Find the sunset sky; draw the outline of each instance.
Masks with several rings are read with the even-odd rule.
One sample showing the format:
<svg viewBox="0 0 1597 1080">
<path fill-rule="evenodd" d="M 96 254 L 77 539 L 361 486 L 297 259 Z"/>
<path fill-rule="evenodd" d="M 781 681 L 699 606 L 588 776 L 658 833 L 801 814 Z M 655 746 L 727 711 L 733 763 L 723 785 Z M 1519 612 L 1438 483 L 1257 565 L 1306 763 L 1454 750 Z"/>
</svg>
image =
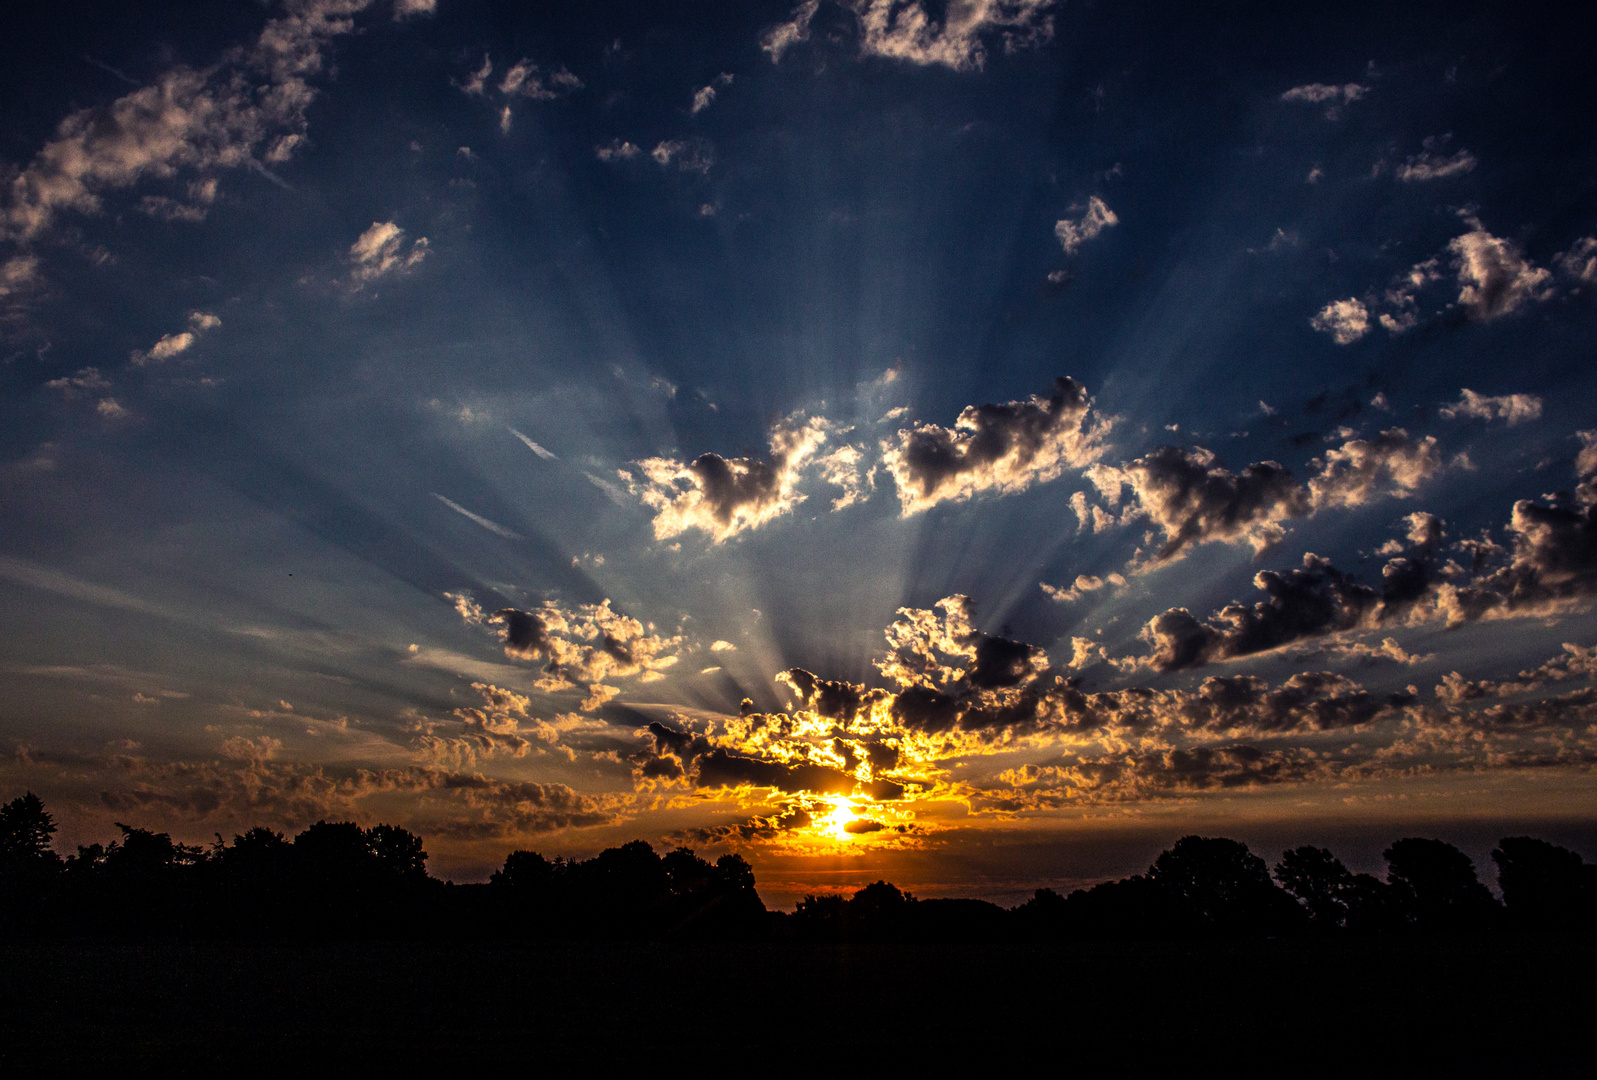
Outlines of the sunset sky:
<svg viewBox="0 0 1597 1080">
<path fill-rule="evenodd" d="M 748 857 L 769 904 L 886 877 L 917 893 L 1003 900 L 1132 872 L 1183 833 L 1235 835 L 1273 859 L 1284 844 L 1325 843 L 1361 870 L 1397 835 L 1438 835 L 1481 857 L 1497 836 L 1529 831 L 1597 853 L 1597 148 L 1589 42 L 1547 8 L 1317 9 L 995 0 L 477 4 L 454 0 L 123 3 L 11 10 L 0 46 L 0 799 L 34 789 L 59 820 L 58 848 L 112 838 L 119 820 L 199 843 L 261 823 L 292 833 L 321 818 L 403 824 L 425 837 L 434 875 L 480 881 L 515 847 L 579 857 L 632 838 Z"/>
</svg>

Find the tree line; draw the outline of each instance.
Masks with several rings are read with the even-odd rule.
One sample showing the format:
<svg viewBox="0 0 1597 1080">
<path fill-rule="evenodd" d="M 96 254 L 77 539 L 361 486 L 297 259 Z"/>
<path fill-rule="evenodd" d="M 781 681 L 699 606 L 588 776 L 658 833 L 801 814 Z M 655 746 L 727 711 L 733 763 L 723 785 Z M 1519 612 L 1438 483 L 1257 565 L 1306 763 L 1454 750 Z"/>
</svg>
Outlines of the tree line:
<svg viewBox="0 0 1597 1080">
<path fill-rule="evenodd" d="M 55 821 L 31 791 L 0 807 L 0 934 L 12 937 L 85 936 L 276 938 L 367 937 L 479 938 L 794 939 L 805 941 L 1086 940 L 1591 932 L 1597 912 L 1597 868 L 1572 851 L 1529 836 L 1504 838 L 1492 852 L 1501 900 L 1481 882 L 1468 855 L 1438 839 L 1404 838 L 1386 848 L 1387 877 L 1351 872 L 1327 849 L 1305 846 L 1286 851 L 1273 868 L 1237 840 L 1184 836 L 1142 873 L 1063 895 L 1046 888 L 1013 909 L 974 899 L 919 899 L 882 880 L 843 897 L 806 895 L 792 914 L 766 910 L 748 862 L 732 853 L 712 863 L 681 847 L 662 855 L 640 839 L 580 861 L 515 850 L 485 885 L 454 885 L 428 875 L 423 840 L 402 827 L 320 821 L 291 838 L 261 826 L 206 848 L 174 842 L 169 835 L 118 823 L 119 840 L 85 846 L 63 859 L 52 847 Z"/>
</svg>

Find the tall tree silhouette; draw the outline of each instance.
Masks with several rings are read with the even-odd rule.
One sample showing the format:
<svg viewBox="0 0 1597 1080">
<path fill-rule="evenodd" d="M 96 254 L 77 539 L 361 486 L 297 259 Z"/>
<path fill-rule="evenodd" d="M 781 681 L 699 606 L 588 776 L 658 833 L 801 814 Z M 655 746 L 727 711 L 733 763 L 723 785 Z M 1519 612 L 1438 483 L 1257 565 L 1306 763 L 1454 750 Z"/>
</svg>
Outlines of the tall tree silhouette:
<svg viewBox="0 0 1597 1080">
<path fill-rule="evenodd" d="M 1526 837 L 1510 837 L 1501 840 L 1491 856 L 1498 869 L 1498 882 L 1508 914 L 1515 925 L 1526 929 L 1547 930 L 1589 928 L 1597 909 L 1597 865 L 1587 865 L 1579 854 L 1542 840 Z"/>
<path fill-rule="evenodd" d="M 50 845 L 57 826 L 37 795 L 30 791 L 0 807 L 0 875 L 24 873 L 33 874 L 44 868 L 53 868 L 61 862 Z"/>
<path fill-rule="evenodd" d="M 1477 877 L 1473 862 L 1459 849 L 1440 840 L 1420 838 L 1403 838 L 1382 853 L 1388 864 L 1388 878 L 1409 921 L 1421 929 L 1446 931 L 1483 928 L 1500 912 L 1499 904 Z"/>
<path fill-rule="evenodd" d="M 1288 932 L 1304 922 L 1299 907 L 1272 882 L 1264 860 L 1250 852 L 1244 844 L 1231 839 L 1186 836 L 1159 856 L 1146 877 L 1175 901 L 1182 919 L 1190 923 L 1193 929 L 1227 935 Z"/>
</svg>

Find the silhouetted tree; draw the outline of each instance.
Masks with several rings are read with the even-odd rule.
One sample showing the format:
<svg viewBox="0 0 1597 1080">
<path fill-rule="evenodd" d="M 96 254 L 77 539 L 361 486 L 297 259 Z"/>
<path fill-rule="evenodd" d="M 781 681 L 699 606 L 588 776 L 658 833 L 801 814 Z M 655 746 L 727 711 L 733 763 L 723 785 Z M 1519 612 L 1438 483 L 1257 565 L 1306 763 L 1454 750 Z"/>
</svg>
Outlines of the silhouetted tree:
<svg viewBox="0 0 1597 1080">
<path fill-rule="evenodd" d="M 857 891 L 850 899 L 845 910 L 845 923 L 848 936 L 868 940 L 883 940 L 902 939 L 910 934 L 911 910 L 917 902 L 914 896 L 883 880 L 879 880 Z"/>
<path fill-rule="evenodd" d="M 1589 928 L 1597 911 L 1597 866 L 1585 864 L 1580 854 L 1541 840 L 1528 837 L 1503 838 L 1491 856 L 1498 869 L 1498 882 L 1508 914 L 1516 926 L 1535 930 Z"/>
<path fill-rule="evenodd" d="M 1352 875 L 1343 894 L 1347 909 L 1345 926 L 1348 931 L 1356 933 L 1382 933 L 1402 929 L 1406 919 L 1400 896 L 1392 886 L 1367 872 Z"/>
<path fill-rule="evenodd" d="M 1325 932 L 1339 929 L 1367 933 L 1394 929 L 1402 924 L 1392 888 L 1371 875 L 1352 873 L 1327 849 L 1304 846 L 1284 852 L 1273 872 L 1284 888 L 1299 900 L 1315 929 Z"/>
<path fill-rule="evenodd" d="M 1472 861 L 1459 849 L 1439 840 L 1419 838 L 1405 838 L 1396 842 L 1382 854 L 1388 863 L 1388 880 L 1410 922 L 1422 929 L 1445 930 L 1475 929 L 1488 925 L 1500 907 L 1485 886 L 1479 882 Z"/>
<path fill-rule="evenodd" d="M 520 890 L 548 890 L 555 880 L 556 864 L 552 864 L 539 853 L 528 850 L 515 850 L 507 857 L 502 868 L 491 875 L 490 884 L 496 887 Z"/>
<path fill-rule="evenodd" d="M 0 875 L 34 875 L 43 870 L 54 870 L 61 860 L 51 848 L 51 839 L 56 830 L 55 822 L 37 795 L 30 791 L 0 807 Z"/>
<path fill-rule="evenodd" d="M 666 875 L 669 891 L 676 896 L 690 895 L 708 890 L 715 884 L 714 868 L 688 848 L 678 847 L 661 859 L 661 865 Z"/>
<path fill-rule="evenodd" d="M 37 795 L 30 791 L 0 807 L 0 933 L 37 933 L 48 925 L 56 913 L 52 900 L 62 863 L 49 844 L 57 826 Z"/>
<path fill-rule="evenodd" d="M 426 879 L 426 855 L 422 839 L 402 827 L 380 824 L 366 830 L 367 843 L 377 872 L 395 881 L 417 882 Z"/>
<path fill-rule="evenodd" d="M 1265 862 L 1240 842 L 1224 838 L 1186 836 L 1159 856 L 1146 876 L 1175 900 L 1181 918 L 1191 923 L 1194 929 L 1227 935 L 1283 933 L 1297 928 L 1304 922 L 1300 908 L 1272 882 Z"/>
<path fill-rule="evenodd" d="M 804 940 L 841 940 L 844 933 L 844 913 L 847 902 L 840 894 L 807 895 L 796 905 L 792 920 L 795 934 Z"/>
<path fill-rule="evenodd" d="M 1010 911 L 1017 935 L 1032 939 L 1055 939 L 1065 936 L 1067 912 L 1069 908 L 1067 900 L 1051 888 L 1038 888 L 1030 899 Z"/>
<path fill-rule="evenodd" d="M 320 820 L 297 835 L 293 842 L 293 856 L 297 871 L 308 884 L 329 888 L 352 888 L 366 880 L 373 868 L 374 862 L 365 830 L 353 822 L 330 822 Z"/>
<path fill-rule="evenodd" d="M 754 892 L 756 883 L 753 869 L 742 856 L 735 853 L 729 853 L 719 857 L 715 865 L 715 876 L 721 888 L 735 892 Z"/>
</svg>

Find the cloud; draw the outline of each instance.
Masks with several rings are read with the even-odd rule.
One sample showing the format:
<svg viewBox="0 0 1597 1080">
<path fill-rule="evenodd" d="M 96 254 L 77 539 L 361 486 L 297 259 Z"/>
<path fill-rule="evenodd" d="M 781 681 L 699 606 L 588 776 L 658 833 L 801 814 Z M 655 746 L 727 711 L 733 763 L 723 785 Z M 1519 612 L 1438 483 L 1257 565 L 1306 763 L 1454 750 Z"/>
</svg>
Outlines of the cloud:
<svg viewBox="0 0 1597 1080">
<path fill-rule="evenodd" d="M 553 72 L 544 73 L 539 66 L 524 58 L 509 67 L 495 88 L 489 83 L 495 67 L 489 54 L 485 53 L 481 66 L 459 86 L 466 95 L 487 97 L 492 89 L 505 98 L 523 97 L 541 101 L 554 100 L 585 87 L 580 79 L 562 65 Z M 502 116 L 509 117 L 509 106 L 505 104 Z M 502 121 L 503 127 L 508 128 L 508 123 Z"/>
<path fill-rule="evenodd" d="M 1420 484 L 1439 473 L 1443 466 L 1435 437 L 1411 438 L 1403 428 L 1391 428 L 1369 439 L 1353 438 L 1309 463 L 1317 471 L 1308 482 L 1311 506 L 1316 511 L 1329 508 L 1363 506 L 1381 497 L 1408 497 L 1416 492 Z"/>
<path fill-rule="evenodd" d="M 419 15 L 430 15 L 435 13 L 437 0 L 394 0 L 394 17 L 396 21 L 406 18 Z"/>
<path fill-rule="evenodd" d="M 1015 787 L 985 791 L 976 796 L 979 807 L 1010 811 L 1050 809 L 1073 804 L 1093 804 L 1149 800 L 1173 793 L 1242 790 L 1278 784 L 1334 779 L 1337 771 L 1334 762 L 1325 761 L 1310 751 L 1294 748 L 1263 748 L 1242 744 L 1225 746 L 1183 748 L 1079 758 L 1069 764 L 1023 766 L 1000 775 Z"/>
<path fill-rule="evenodd" d="M 1431 590 L 1429 615 L 1440 616 L 1451 626 L 1483 618 L 1560 613 L 1586 605 L 1597 592 L 1597 432 L 1579 432 L 1584 447 L 1576 458 L 1577 485 L 1573 493 L 1561 492 L 1539 500 L 1521 499 L 1514 504 L 1507 527 L 1510 544 L 1508 550 L 1491 542 L 1466 542 L 1454 546 L 1472 557 L 1473 567 L 1455 567 Z"/>
<path fill-rule="evenodd" d="M 1047 655 L 1041 648 L 984 633 L 973 626 L 975 606 L 967 596 L 957 594 L 938 601 L 933 610 L 904 608 L 898 611 L 899 618 L 885 631 L 890 652 L 877 666 L 881 673 L 904 687 L 941 689 L 962 684 L 978 691 L 1019 685 L 1042 673 L 1048 666 Z"/>
<path fill-rule="evenodd" d="M 950 0 L 943 12 L 943 23 L 934 22 L 919 0 L 850 0 L 849 5 L 857 20 L 861 36 L 861 55 L 889 58 L 923 66 L 940 65 L 955 71 L 981 70 L 987 57 L 983 37 L 998 32 L 1007 54 L 1051 41 L 1054 27 L 1048 12 L 1053 0 Z"/>
<path fill-rule="evenodd" d="M 1118 469 L 1100 468 L 1091 478 L 1110 499 L 1117 500 L 1122 484 L 1130 487 L 1136 508 L 1162 531 L 1165 540 L 1154 558 L 1163 562 L 1178 557 L 1191 545 L 1215 541 L 1247 543 L 1259 552 L 1284 537 L 1283 521 L 1306 514 L 1312 504 L 1308 493 L 1281 464 L 1271 461 L 1250 464 L 1239 474 L 1226 469 L 1212 452 L 1199 446 L 1188 449 L 1165 446 Z"/>
<path fill-rule="evenodd" d="M 228 816 L 238 820 L 299 825 L 326 818 L 356 816 L 365 800 L 395 795 L 429 795 L 428 803 L 458 816 L 431 823 L 427 831 L 441 835 L 505 836 L 611 824 L 618 819 L 616 798 L 578 793 L 565 784 L 493 779 L 478 773 L 426 765 L 336 770 L 320 765 L 279 760 L 280 750 L 270 738 L 231 738 L 222 742 L 220 760 L 157 762 L 128 753 L 106 755 L 101 764 L 109 782 L 100 795 L 101 805 L 114 811 L 164 809 L 188 819 Z"/>
<path fill-rule="evenodd" d="M 1368 91 L 1368 87 L 1353 83 L 1335 85 L 1314 83 L 1291 88 L 1281 94 L 1280 101 L 1288 102 L 1322 103 L 1328 101 L 1352 102 L 1362 97 Z"/>
<path fill-rule="evenodd" d="M 770 55 L 773 64 L 779 63 L 783 54 L 793 45 L 808 40 L 810 24 L 819 9 L 819 0 L 803 0 L 792 12 L 788 21 L 769 28 L 760 37 L 760 47 Z"/>
<path fill-rule="evenodd" d="M 60 393 L 65 397 L 71 400 L 79 391 L 91 393 L 109 390 L 112 384 L 94 366 L 81 369 L 72 376 L 65 376 L 45 382 L 46 388 Z"/>
<path fill-rule="evenodd" d="M 494 69 L 490 56 L 485 52 L 481 67 L 460 87 L 467 95 L 484 95 L 487 91 L 487 81 Z"/>
<path fill-rule="evenodd" d="M 445 759 L 452 756 L 474 762 L 478 756 L 490 757 L 500 752 L 515 757 L 527 756 L 531 743 L 521 732 L 522 723 L 530 719 L 530 698 L 483 682 L 473 682 L 471 687 L 483 696 L 485 706 L 457 708 L 452 714 L 464 724 L 463 734 L 452 740 L 441 739 L 430 734 L 421 736 L 415 745 L 425 754 L 436 759 Z M 462 746 L 470 752 L 464 755 L 458 753 Z"/>
<path fill-rule="evenodd" d="M 659 142 L 651 153 L 652 159 L 663 168 L 675 167 L 683 171 L 694 172 L 707 175 L 713 163 L 713 152 L 708 142 L 699 138 L 687 140 L 667 140 Z"/>
<path fill-rule="evenodd" d="M 1314 329 L 1331 333 L 1338 344 L 1347 345 L 1361 339 L 1371 328 L 1371 314 L 1378 314 L 1379 325 L 1395 336 L 1420 324 L 1419 293 L 1445 278 L 1450 268 L 1459 289 L 1454 303 L 1475 321 L 1489 321 L 1520 312 L 1531 303 L 1544 301 L 1555 295 L 1551 271 L 1530 264 L 1518 243 L 1491 235 L 1474 216 L 1465 215 L 1470 231 L 1452 239 L 1442 254 L 1422 261 L 1392 279 L 1383 294 L 1335 301 L 1326 305 L 1310 322 Z M 1578 242 L 1570 251 L 1554 258 L 1563 270 L 1576 278 L 1584 271 Z"/>
<path fill-rule="evenodd" d="M 285 162 L 303 142 L 308 108 L 317 93 L 307 81 L 321 72 L 328 41 L 353 29 L 353 16 L 369 6 L 369 0 L 304 0 L 267 23 L 253 47 L 230 50 L 218 65 L 201 71 L 179 66 L 160 74 L 153 83 L 100 108 L 76 111 L 61 122 L 52 140 L 11 180 L 0 219 L 0 236 L 25 243 L 41 236 L 62 212 L 99 213 L 104 192 L 131 187 L 146 179 L 172 179 L 185 169 L 203 172 Z M 153 208 L 174 207 L 173 217 L 185 217 L 174 202 L 157 202 Z"/>
<path fill-rule="evenodd" d="M 717 97 L 718 89 L 731 85 L 734 80 L 734 76 L 727 73 L 722 73 L 714 81 L 695 92 L 690 110 L 692 114 L 696 115 L 711 105 Z"/>
<path fill-rule="evenodd" d="M 1461 400 L 1454 404 L 1441 406 L 1438 414 L 1445 419 L 1469 418 L 1487 420 L 1504 419 L 1509 427 L 1539 418 L 1542 411 L 1543 402 L 1541 398 L 1528 394 L 1516 394 L 1488 397 L 1466 388 L 1461 391 Z"/>
<path fill-rule="evenodd" d="M 1104 229 L 1118 224 L 1119 219 L 1099 197 L 1091 196 L 1087 207 L 1075 220 L 1063 219 L 1056 222 L 1055 233 L 1067 255 L 1073 255 L 1082 243 L 1099 235 Z"/>
<path fill-rule="evenodd" d="M 498 88 L 500 93 L 507 96 L 520 96 L 538 100 L 553 100 L 583 87 L 581 80 L 563 66 L 545 76 L 536 65 L 523 58 L 507 71 Z"/>
<path fill-rule="evenodd" d="M 690 529 L 702 530 L 717 544 L 748 530 L 756 529 L 790 512 L 806 498 L 796 490 L 802 472 L 815 460 L 831 426 L 822 418 L 804 419 L 799 413 L 775 425 L 770 440 L 770 461 L 750 458 L 725 458 L 710 452 L 686 463 L 673 458 L 649 458 L 636 463 L 641 478 L 624 472 L 630 491 L 655 512 L 653 527 L 656 539 L 670 539 Z"/>
<path fill-rule="evenodd" d="M 1126 583 L 1126 579 L 1118 573 L 1112 573 L 1103 578 L 1084 574 L 1078 575 L 1068 589 L 1040 583 L 1040 587 L 1046 596 L 1057 602 L 1064 603 L 1077 601 L 1087 594 L 1109 586 L 1123 587 Z"/>
<path fill-rule="evenodd" d="M 1071 502 L 1085 531 L 1093 530 L 1146 518 L 1162 532 L 1164 541 L 1151 558 L 1155 564 L 1181 557 L 1189 546 L 1211 542 L 1246 543 L 1259 553 L 1284 539 L 1286 521 L 1328 509 L 1364 506 L 1379 497 L 1408 497 L 1443 468 L 1435 437 L 1411 438 L 1405 430 L 1395 427 L 1368 439 L 1353 437 L 1308 463 L 1313 472 L 1306 486 L 1275 461 L 1256 462 L 1236 474 L 1223 466 L 1214 452 L 1200 446 L 1185 449 L 1167 445 L 1123 466 L 1093 465 L 1085 474 L 1114 507 L 1126 503 L 1119 521 L 1088 503 L 1084 492 Z"/>
<path fill-rule="evenodd" d="M 595 687 L 609 680 L 637 677 L 644 682 L 656 680 L 678 662 L 682 647 L 681 635 L 666 637 L 655 632 L 654 627 L 612 610 L 609 601 L 569 608 L 547 601 L 532 612 L 509 607 L 487 614 L 466 594 L 447 594 L 466 623 L 494 628 L 503 644 L 505 654 L 513 658 L 544 662 L 534 686 L 547 693 L 586 686 L 590 696 L 583 709 L 591 711 L 613 695 Z"/>
<path fill-rule="evenodd" d="M 1478 163 L 1474 155 L 1462 148 L 1450 156 L 1445 156 L 1443 151 L 1450 135 L 1427 137 L 1423 143 L 1424 151 L 1409 158 L 1396 172 L 1397 179 L 1404 182 L 1421 182 L 1461 175 L 1472 171 Z"/>
<path fill-rule="evenodd" d="M 1557 255 L 1555 261 L 1563 273 L 1583 284 L 1597 283 L 1597 237 L 1585 237 L 1576 241 L 1570 249 Z"/>
<path fill-rule="evenodd" d="M 140 200 L 140 211 L 148 215 L 167 221 L 184 221 L 194 223 L 204 220 L 218 192 L 219 182 L 214 176 L 188 183 L 186 190 L 189 202 L 185 202 L 166 196 L 147 195 Z"/>
<path fill-rule="evenodd" d="M 1368 93 L 1369 87 L 1355 83 L 1338 85 L 1314 83 L 1294 87 L 1282 93 L 1280 101 L 1295 103 L 1326 104 L 1325 117 L 1331 121 L 1339 118 L 1342 106 L 1360 99 Z"/>
<path fill-rule="evenodd" d="M 416 239 L 406 251 L 404 244 L 405 230 L 391 222 L 374 223 L 359 236 L 349 250 L 347 258 L 350 265 L 350 281 L 353 288 L 358 290 L 389 273 L 402 274 L 412 269 L 424 259 L 428 252 L 428 240 L 424 237 Z"/>
<path fill-rule="evenodd" d="M 190 314 L 188 321 L 189 329 L 164 335 L 148 350 L 135 350 L 129 355 L 133 364 L 140 367 L 161 363 L 183 354 L 196 344 L 200 336 L 221 326 L 223 321 L 217 316 L 208 312 L 195 311 Z"/>
<path fill-rule="evenodd" d="M 1337 345 L 1348 345 L 1362 338 L 1370 329 L 1369 311 L 1364 303 L 1355 297 L 1327 303 L 1311 320 L 1311 327 L 1318 331 L 1330 333 Z"/>
<path fill-rule="evenodd" d="M 595 148 L 596 157 L 601 161 L 610 162 L 621 160 L 629 160 L 638 156 L 641 152 L 637 146 L 631 143 L 614 138 L 610 143 Z"/>
<path fill-rule="evenodd" d="M 1435 577 L 1434 554 L 1442 534 L 1441 522 L 1430 514 L 1410 515 L 1410 547 L 1382 567 L 1383 586 L 1378 589 L 1358 583 L 1334 567 L 1330 561 L 1312 553 L 1305 554 L 1301 567 L 1286 572 L 1260 571 L 1252 582 L 1266 596 L 1251 605 L 1231 603 L 1202 623 L 1185 608 L 1172 608 L 1148 621 L 1139 635 L 1152 647 L 1146 663 L 1155 670 L 1172 671 L 1266 651 L 1307 638 L 1377 626 L 1404 613 L 1425 594 Z"/>
<path fill-rule="evenodd" d="M 1471 317 L 1479 321 L 1488 321 L 1519 312 L 1530 302 L 1545 300 L 1552 295 L 1550 271 L 1534 266 L 1527 260 L 1518 244 L 1492 235 L 1473 220 L 1474 229 L 1450 241 L 1446 250 L 1454 256 L 1460 289 L 1457 302 Z"/>
<path fill-rule="evenodd" d="M 1491 698 L 1506 697 L 1540 690 L 1548 683 L 1572 678 L 1588 680 L 1597 679 L 1597 646 L 1587 647 L 1567 642 L 1562 645 L 1563 653 L 1534 669 L 1523 670 L 1510 680 L 1468 680 L 1455 670 L 1444 677 L 1434 690 L 1438 700 L 1451 705 Z"/>
<path fill-rule="evenodd" d="M 10 257 L 0 264 L 0 299 L 12 298 L 31 291 L 37 286 L 39 278 L 38 269 L 39 261 L 36 256 L 29 254 L 18 254 Z"/>
<path fill-rule="evenodd" d="M 1083 386 L 1070 378 L 1057 378 L 1048 397 L 1033 396 L 1030 400 L 965 407 L 951 429 L 930 423 L 902 430 L 882 443 L 883 463 L 896 484 L 904 517 L 946 501 L 962 501 L 987 492 L 1013 494 L 1059 477 L 1067 468 L 1081 468 L 1099 459 L 1110 421 L 1090 419 L 1091 400 Z"/>
</svg>

